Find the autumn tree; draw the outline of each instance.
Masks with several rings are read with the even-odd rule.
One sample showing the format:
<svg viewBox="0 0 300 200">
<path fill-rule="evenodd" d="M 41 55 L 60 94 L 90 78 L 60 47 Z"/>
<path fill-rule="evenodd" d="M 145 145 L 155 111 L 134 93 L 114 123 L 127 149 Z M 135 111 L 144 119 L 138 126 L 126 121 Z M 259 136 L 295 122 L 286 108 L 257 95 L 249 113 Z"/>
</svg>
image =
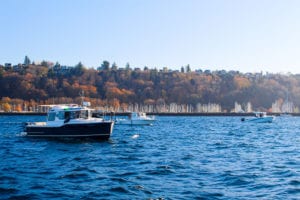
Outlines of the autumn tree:
<svg viewBox="0 0 300 200">
<path fill-rule="evenodd" d="M 11 105 L 8 103 L 3 103 L 2 106 L 4 112 L 10 112 L 11 110 Z"/>
</svg>

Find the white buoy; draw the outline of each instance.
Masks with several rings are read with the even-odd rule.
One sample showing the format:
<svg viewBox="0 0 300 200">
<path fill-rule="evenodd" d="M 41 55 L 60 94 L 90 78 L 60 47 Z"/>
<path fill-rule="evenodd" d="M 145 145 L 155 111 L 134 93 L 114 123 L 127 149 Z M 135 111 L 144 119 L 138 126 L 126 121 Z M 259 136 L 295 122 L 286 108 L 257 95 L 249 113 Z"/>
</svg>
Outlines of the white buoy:
<svg viewBox="0 0 300 200">
<path fill-rule="evenodd" d="M 131 137 L 134 139 L 138 138 L 139 136 L 139 134 L 135 134 Z"/>
</svg>

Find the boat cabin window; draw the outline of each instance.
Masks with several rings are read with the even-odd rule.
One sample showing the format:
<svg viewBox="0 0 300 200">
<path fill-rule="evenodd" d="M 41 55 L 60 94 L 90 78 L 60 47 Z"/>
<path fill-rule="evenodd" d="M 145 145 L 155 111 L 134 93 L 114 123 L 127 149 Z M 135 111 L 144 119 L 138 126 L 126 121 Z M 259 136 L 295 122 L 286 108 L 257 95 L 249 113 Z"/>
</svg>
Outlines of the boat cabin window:
<svg viewBox="0 0 300 200">
<path fill-rule="evenodd" d="M 71 119 L 75 119 L 80 118 L 80 111 L 72 111 L 71 114 Z"/>
<path fill-rule="evenodd" d="M 65 117 L 65 112 L 63 111 L 59 111 L 57 117 L 61 120 L 63 120 Z"/>
<path fill-rule="evenodd" d="M 129 113 L 128 119 L 129 117 L 130 121 L 134 116 L 134 114 L 133 113 Z"/>
<path fill-rule="evenodd" d="M 80 118 L 84 118 L 85 119 L 89 118 L 90 112 L 87 110 L 81 110 L 80 113 Z"/>
<path fill-rule="evenodd" d="M 48 115 L 48 121 L 54 121 L 55 119 L 56 113 L 54 112 L 49 112 Z"/>
<path fill-rule="evenodd" d="M 67 119 L 71 119 L 71 113 L 69 112 L 65 112 L 64 114 L 64 118 Z"/>
<path fill-rule="evenodd" d="M 90 114 L 91 113 L 87 110 L 78 110 L 76 111 L 71 111 L 65 112 L 64 117 L 64 119 L 68 119 L 66 118 L 72 119 L 76 119 L 81 118 L 85 119 L 89 118 Z"/>
</svg>

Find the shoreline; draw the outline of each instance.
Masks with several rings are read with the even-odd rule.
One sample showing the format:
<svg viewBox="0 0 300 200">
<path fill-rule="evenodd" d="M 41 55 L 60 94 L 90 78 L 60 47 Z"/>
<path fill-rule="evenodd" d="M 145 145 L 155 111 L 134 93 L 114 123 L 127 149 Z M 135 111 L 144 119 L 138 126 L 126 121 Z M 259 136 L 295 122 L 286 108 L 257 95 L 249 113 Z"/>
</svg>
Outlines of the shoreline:
<svg viewBox="0 0 300 200">
<path fill-rule="evenodd" d="M 146 113 L 147 115 L 164 116 L 209 116 L 213 117 L 218 116 L 227 116 L 231 117 L 236 116 L 254 116 L 254 114 L 252 113 L 185 113 L 159 112 L 160 113 L 157 112 L 153 113 Z M 0 112 L 0 116 L 6 115 L 11 116 L 15 115 L 20 116 L 36 116 L 34 115 L 41 116 L 46 116 L 47 114 L 48 113 L 40 112 Z M 120 116 L 125 116 L 129 114 L 129 112 L 117 112 L 119 113 L 114 113 L 111 115 Z M 283 113 L 266 113 L 269 115 L 279 116 Z M 288 115 L 293 116 L 300 116 L 300 113 L 288 113 Z M 107 116 L 111 114 L 108 111 L 105 115 Z"/>
</svg>

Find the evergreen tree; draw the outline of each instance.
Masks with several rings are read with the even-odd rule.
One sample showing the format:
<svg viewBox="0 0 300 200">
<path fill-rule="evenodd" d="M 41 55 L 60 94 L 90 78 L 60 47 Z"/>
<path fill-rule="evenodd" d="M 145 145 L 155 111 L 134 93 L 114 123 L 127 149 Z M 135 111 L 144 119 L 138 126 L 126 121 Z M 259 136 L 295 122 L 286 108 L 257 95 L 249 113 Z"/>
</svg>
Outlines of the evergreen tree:
<svg viewBox="0 0 300 200">
<path fill-rule="evenodd" d="M 56 62 L 54 66 L 54 68 L 60 68 L 61 64 L 60 66 L 59 62 Z"/>
<path fill-rule="evenodd" d="M 110 66 L 110 63 L 107 61 L 103 61 L 102 65 L 101 66 L 102 69 L 105 70 L 109 70 Z"/>
<path fill-rule="evenodd" d="M 85 69 L 84 65 L 80 62 L 74 67 L 74 74 L 79 76 L 83 74 Z"/>
<path fill-rule="evenodd" d="M 127 62 L 125 68 L 126 70 L 130 70 L 131 69 L 130 66 L 129 62 Z"/>
<path fill-rule="evenodd" d="M 117 70 L 118 68 L 117 64 L 114 62 L 112 65 L 112 70 Z"/>
<path fill-rule="evenodd" d="M 41 66 L 48 67 L 49 67 L 49 65 L 47 61 L 43 60 L 41 63 Z"/>
<path fill-rule="evenodd" d="M 31 62 L 28 56 L 25 56 L 24 63 L 24 65 L 28 66 Z"/>
<path fill-rule="evenodd" d="M 186 67 L 186 72 L 191 72 L 191 69 L 189 63 Z"/>
<path fill-rule="evenodd" d="M 181 68 L 181 73 L 184 73 L 185 71 L 183 65 Z"/>
</svg>

